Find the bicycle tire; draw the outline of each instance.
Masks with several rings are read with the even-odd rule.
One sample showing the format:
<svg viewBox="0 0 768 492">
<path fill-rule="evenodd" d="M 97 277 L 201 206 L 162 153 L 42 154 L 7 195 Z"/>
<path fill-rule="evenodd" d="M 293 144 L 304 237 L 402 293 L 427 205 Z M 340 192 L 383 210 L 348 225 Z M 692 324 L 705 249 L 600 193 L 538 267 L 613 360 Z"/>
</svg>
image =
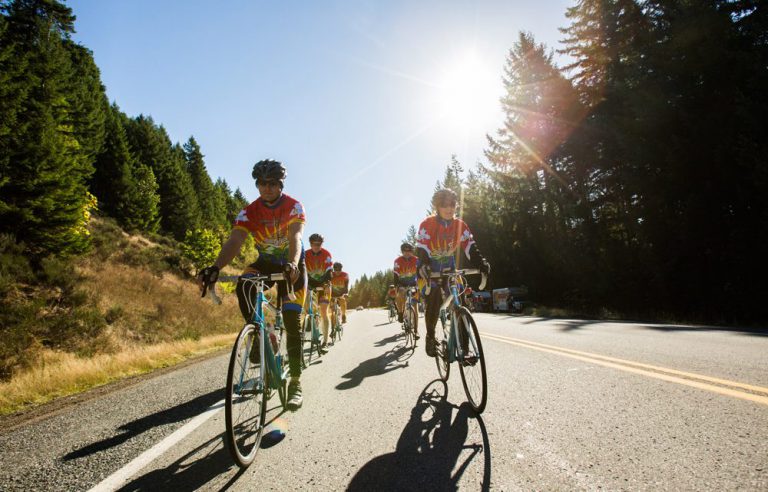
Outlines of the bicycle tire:
<svg viewBox="0 0 768 492">
<path fill-rule="evenodd" d="M 464 361 L 458 361 L 463 385 L 468 401 L 477 414 L 484 412 L 487 402 L 487 375 L 483 350 L 478 329 L 472 315 L 466 307 L 461 307 L 458 312 L 459 327 L 458 331 L 464 330 L 469 335 L 467 352 Z"/>
<path fill-rule="evenodd" d="M 306 368 L 310 363 L 312 358 L 314 345 L 314 339 L 311 327 L 311 320 L 307 315 L 302 326 L 301 337 L 301 358 L 302 368 Z M 309 344 L 308 350 L 305 349 L 305 344 Z"/>
<path fill-rule="evenodd" d="M 440 378 L 444 382 L 448 381 L 450 374 L 450 366 L 448 344 L 447 340 L 444 336 L 442 340 L 435 339 L 436 346 L 435 349 L 435 360 Z M 442 333 L 445 334 L 445 328 L 443 323 L 443 326 Z"/>
<path fill-rule="evenodd" d="M 282 408 L 287 410 L 287 393 L 288 379 L 289 357 L 287 351 L 287 334 L 284 329 L 281 329 L 280 344 L 278 348 L 278 353 L 281 357 L 281 362 L 278 366 L 282 373 L 278 376 L 277 391 Z"/>
<path fill-rule="evenodd" d="M 261 380 L 261 368 L 250 361 L 250 351 L 249 344 L 258 343 L 257 328 L 249 323 L 239 333 L 232 350 L 228 368 L 225 399 L 225 411 L 226 441 L 229 452 L 239 467 L 246 468 L 252 463 L 259 448 L 264 426 L 268 400 L 265 396 L 265 381 Z"/>
<path fill-rule="evenodd" d="M 415 335 L 413 314 L 410 308 L 407 308 L 404 317 L 404 324 L 406 335 L 406 347 L 415 348 Z"/>
<path fill-rule="evenodd" d="M 418 313 L 414 305 L 407 309 L 411 314 L 411 330 L 414 341 L 414 347 L 417 333 L 418 335 Z"/>
</svg>

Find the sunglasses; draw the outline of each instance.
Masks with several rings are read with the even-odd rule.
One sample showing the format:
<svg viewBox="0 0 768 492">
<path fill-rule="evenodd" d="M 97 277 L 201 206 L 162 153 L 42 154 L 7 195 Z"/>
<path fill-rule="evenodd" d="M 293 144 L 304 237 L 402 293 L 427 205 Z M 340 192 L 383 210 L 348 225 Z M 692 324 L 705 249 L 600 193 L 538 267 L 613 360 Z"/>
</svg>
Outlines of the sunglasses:
<svg viewBox="0 0 768 492">
<path fill-rule="evenodd" d="M 454 208 L 457 206 L 457 202 L 453 201 L 449 201 L 451 202 L 443 202 L 439 204 L 438 205 L 439 208 L 450 207 Z"/>
<path fill-rule="evenodd" d="M 281 185 L 280 181 L 272 180 L 259 180 L 261 181 L 257 181 L 257 186 L 272 187 L 280 187 Z"/>
</svg>

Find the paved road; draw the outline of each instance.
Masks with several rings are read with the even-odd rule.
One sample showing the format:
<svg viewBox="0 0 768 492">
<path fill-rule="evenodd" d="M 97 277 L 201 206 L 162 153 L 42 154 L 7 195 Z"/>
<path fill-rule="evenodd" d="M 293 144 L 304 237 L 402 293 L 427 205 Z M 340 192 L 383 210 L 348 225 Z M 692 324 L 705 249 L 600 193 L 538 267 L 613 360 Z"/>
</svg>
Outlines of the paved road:
<svg viewBox="0 0 768 492">
<path fill-rule="evenodd" d="M 256 463 L 243 472 L 234 467 L 222 443 L 223 411 L 216 405 L 222 398 L 228 354 L 208 359 L 72 406 L 33 423 L 0 430 L 0 490 L 86 490 L 107 479 L 115 490 L 453 490 L 768 490 L 768 333 L 678 326 L 545 319 L 478 314 L 490 376 L 488 408 L 479 418 L 466 405 L 458 371 L 453 370 L 448 385 L 438 381 L 434 361 L 425 357 L 421 343 L 415 352 L 404 349 L 397 324 L 388 324 L 384 311 L 351 312 L 344 340 L 302 377 L 307 401 L 299 412 L 279 415 L 275 398 L 267 419 L 278 417 L 289 427 L 285 440 L 259 452 Z"/>
</svg>

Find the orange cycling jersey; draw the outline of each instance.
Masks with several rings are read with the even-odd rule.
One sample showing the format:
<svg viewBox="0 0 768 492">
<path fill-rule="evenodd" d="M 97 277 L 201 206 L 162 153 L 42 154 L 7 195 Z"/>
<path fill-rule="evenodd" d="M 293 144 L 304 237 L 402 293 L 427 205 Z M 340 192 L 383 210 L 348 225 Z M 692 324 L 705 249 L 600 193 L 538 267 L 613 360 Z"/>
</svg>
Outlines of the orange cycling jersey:
<svg viewBox="0 0 768 492">
<path fill-rule="evenodd" d="M 417 236 L 417 247 L 426 251 L 430 255 L 432 271 L 438 272 L 447 269 L 456 269 L 459 251 L 463 250 L 468 259 L 471 246 L 475 242 L 467 224 L 462 220 L 457 218 L 447 221 L 436 216 L 430 216 L 421 223 Z"/>
<path fill-rule="evenodd" d="M 399 285 L 404 286 L 415 286 L 417 282 L 417 271 L 418 259 L 415 255 L 408 258 L 401 256 L 394 261 L 394 272 L 399 276 Z"/>
<path fill-rule="evenodd" d="M 305 258 L 307 273 L 310 280 L 316 283 L 322 282 L 327 272 L 332 269 L 333 261 L 330 253 L 322 247 L 318 253 L 315 253 L 310 249 L 305 254 Z"/>
<path fill-rule="evenodd" d="M 288 261 L 289 247 L 288 228 L 295 223 L 305 223 L 306 219 L 304 209 L 300 202 L 287 195 L 283 194 L 274 204 L 268 205 L 260 198 L 253 202 L 240 212 L 234 223 L 234 229 L 242 229 L 252 234 L 256 248 L 259 253 L 259 260 L 284 266 Z"/>
<path fill-rule="evenodd" d="M 339 297 L 346 294 L 348 288 L 349 278 L 348 274 L 345 272 L 337 272 L 333 271 L 331 276 L 332 292 L 333 297 Z"/>
</svg>

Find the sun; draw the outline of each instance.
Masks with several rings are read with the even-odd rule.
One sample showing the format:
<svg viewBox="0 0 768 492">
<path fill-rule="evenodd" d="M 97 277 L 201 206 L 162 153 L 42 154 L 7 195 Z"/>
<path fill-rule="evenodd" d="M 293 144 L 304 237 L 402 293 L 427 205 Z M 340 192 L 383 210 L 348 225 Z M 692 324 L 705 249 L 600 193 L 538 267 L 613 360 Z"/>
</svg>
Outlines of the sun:
<svg viewBox="0 0 768 492">
<path fill-rule="evenodd" d="M 501 79 L 495 71 L 474 52 L 467 52 L 446 63 L 437 81 L 436 102 L 438 116 L 444 124 L 467 131 L 484 128 L 490 131 L 486 126 L 494 124 L 494 118 L 500 110 L 499 100 L 502 87 Z"/>
</svg>

